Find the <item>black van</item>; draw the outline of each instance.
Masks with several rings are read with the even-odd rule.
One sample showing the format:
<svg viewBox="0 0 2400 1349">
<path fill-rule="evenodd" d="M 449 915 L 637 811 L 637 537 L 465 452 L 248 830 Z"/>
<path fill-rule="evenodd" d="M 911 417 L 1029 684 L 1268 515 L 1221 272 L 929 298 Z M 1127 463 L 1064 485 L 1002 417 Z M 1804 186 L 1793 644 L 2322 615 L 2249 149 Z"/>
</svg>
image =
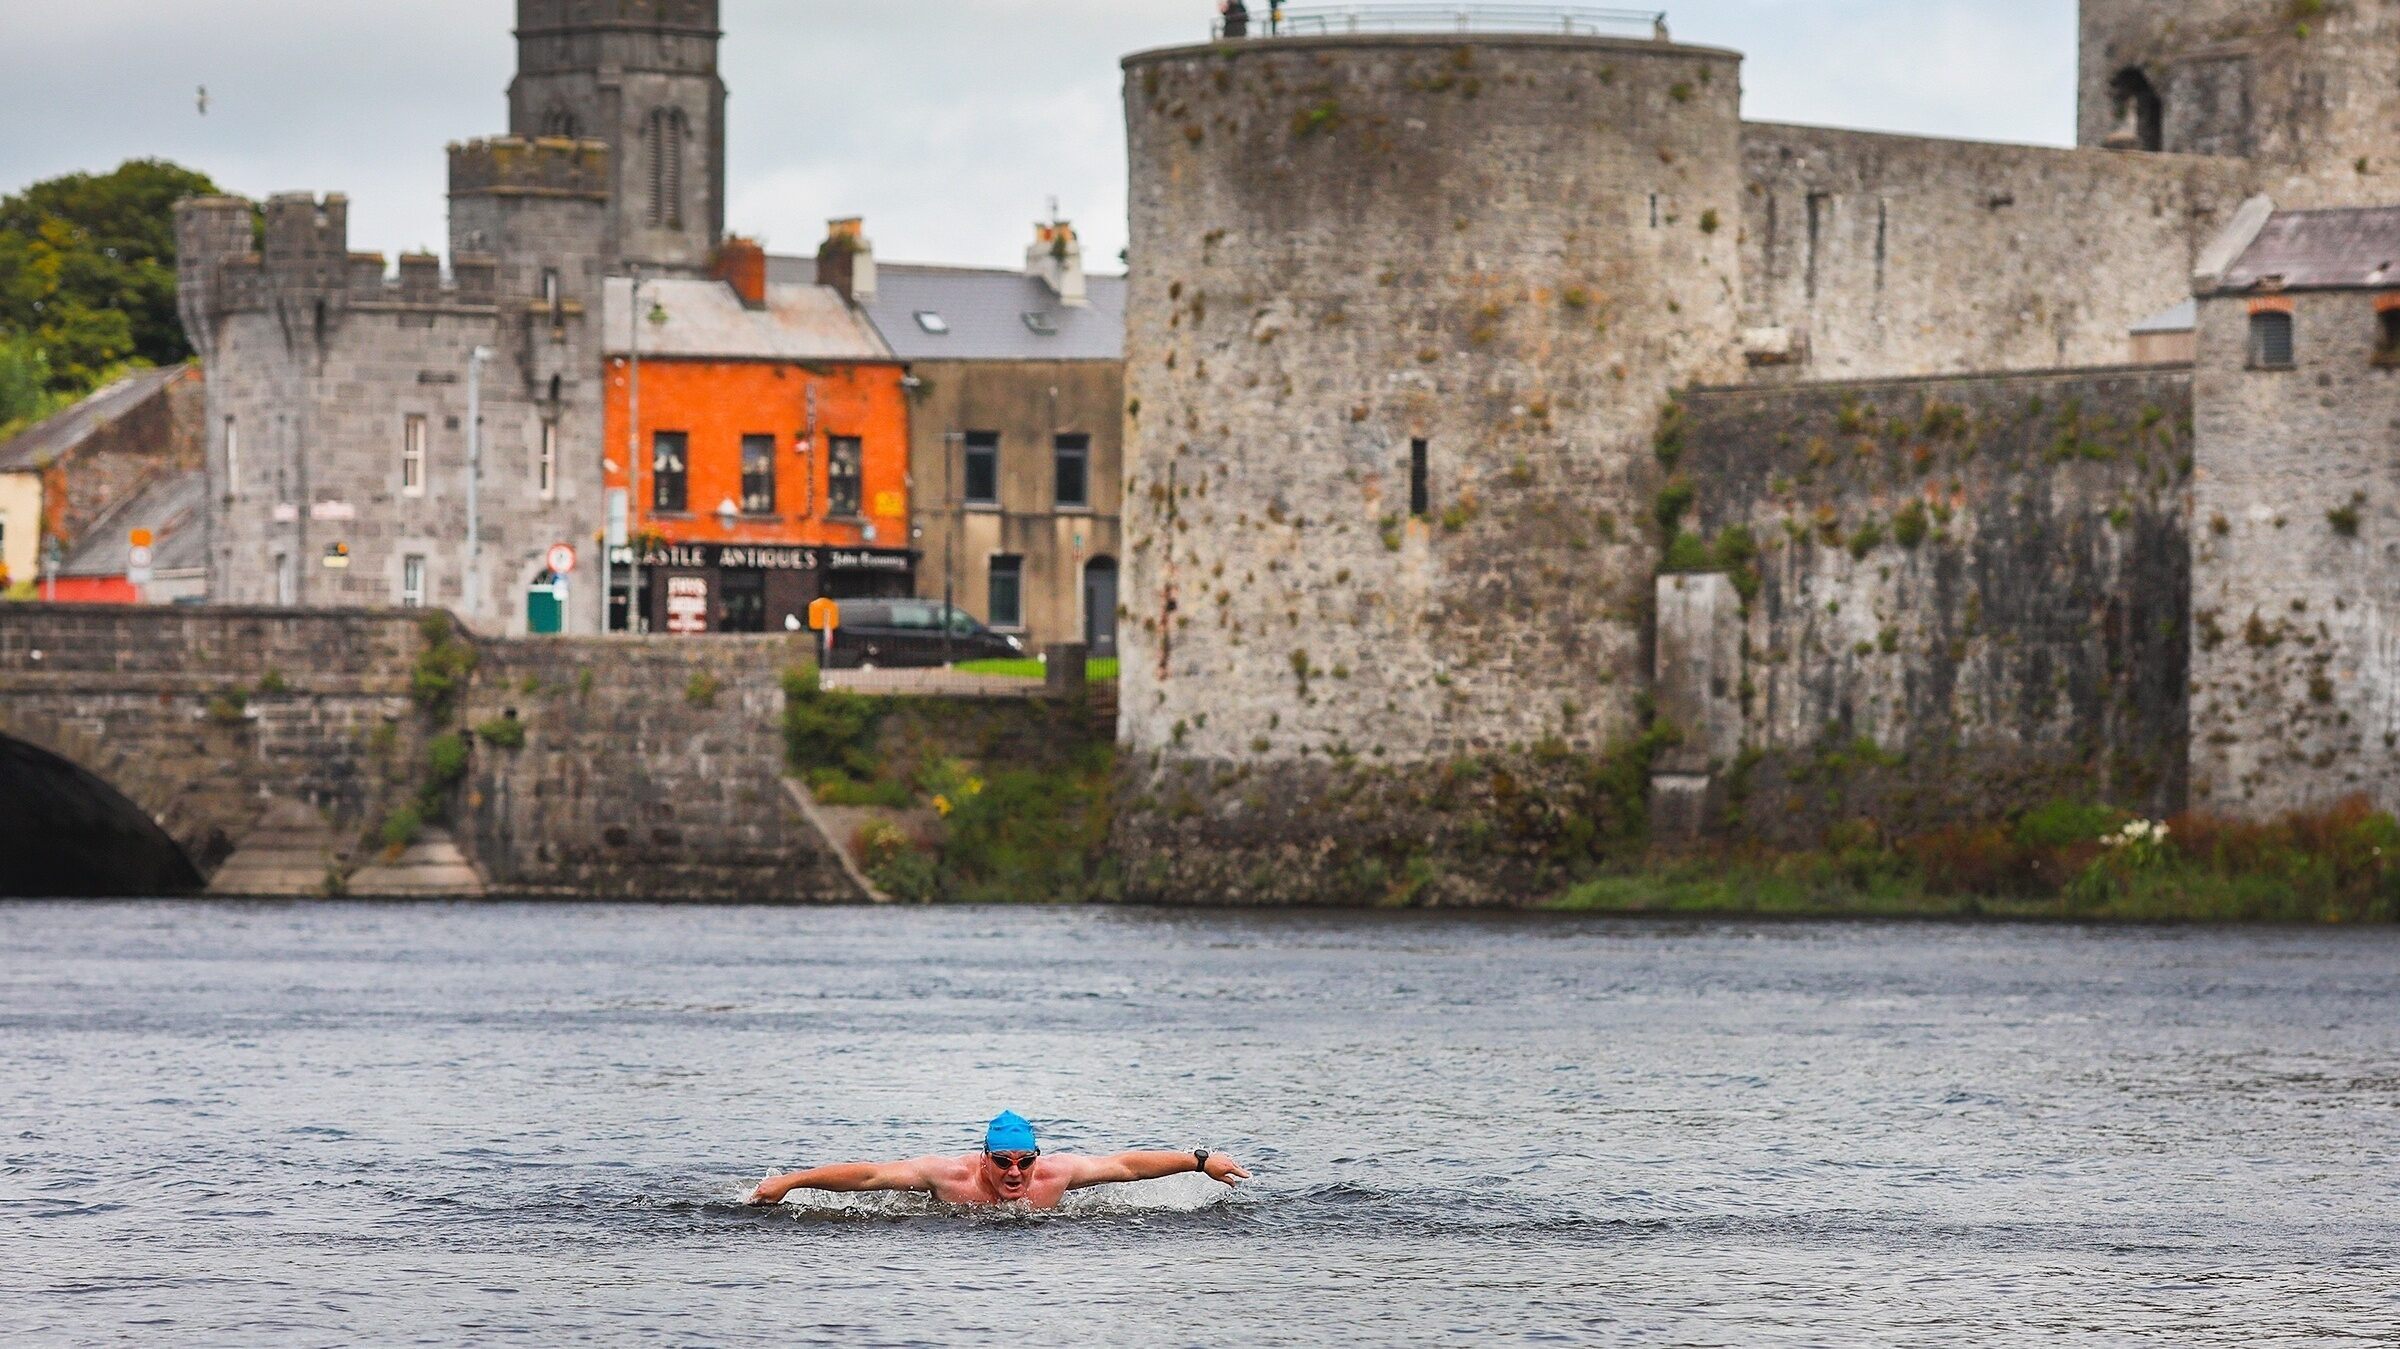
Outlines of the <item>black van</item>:
<svg viewBox="0 0 2400 1349">
<path fill-rule="evenodd" d="M 963 610 L 949 609 L 946 633 L 940 602 L 920 599 L 842 600 L 829 663 L 834 668 L 883 667 L 927 667 L 974 660 L 1022 658 L 1026 651 L 1021 639 L 993 632 Z"/>
</svg>

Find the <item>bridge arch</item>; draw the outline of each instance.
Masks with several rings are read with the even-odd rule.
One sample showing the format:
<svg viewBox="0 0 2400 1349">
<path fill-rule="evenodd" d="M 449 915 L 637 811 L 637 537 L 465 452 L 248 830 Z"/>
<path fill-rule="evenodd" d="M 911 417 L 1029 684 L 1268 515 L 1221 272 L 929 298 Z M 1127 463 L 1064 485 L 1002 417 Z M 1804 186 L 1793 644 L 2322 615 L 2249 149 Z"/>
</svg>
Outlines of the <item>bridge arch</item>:
<svg viewBox="0 0 2400 1349">
<path fill-rule="evenodd" d="M 198 893 L 205 884 L 201 871 L 150 811 L 69 756 L 22 733 L 21 728 L 0 727 L 0 898 L 77 898 L 166 896 Z"/>
</svg>

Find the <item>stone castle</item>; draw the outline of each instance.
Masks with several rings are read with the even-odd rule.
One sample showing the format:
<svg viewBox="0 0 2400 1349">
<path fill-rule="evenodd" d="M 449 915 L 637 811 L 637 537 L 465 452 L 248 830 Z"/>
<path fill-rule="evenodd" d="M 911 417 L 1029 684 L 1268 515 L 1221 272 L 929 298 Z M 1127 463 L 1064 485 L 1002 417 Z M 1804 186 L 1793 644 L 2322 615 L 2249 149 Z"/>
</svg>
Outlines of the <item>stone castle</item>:
<svg viewBox="0 0 2400 1349">
<path fill-rule="evenodd" d="M 509 135 L 450 146 L 450 269 L 436 255 L 402 255 L 392 277 L 383 256 L 349 251 L 344 197 L 283 194 L 265 202 L 263 240 L 253 247 L 251 202 L 230 198 L 190 200 L 178 208 L 183 322 L 208 370 L 211 595 L 220 602 L 321 607 L 403 602 L 449 607 L 480 628 L 523 630 L 521 597 L 560 542 L 575 548 L 581 561 L 567 620 L 569 631 L 599 632 L 605 599 L 596 539 L 603 525 L 602 281 L 637 267 L 649 275 L 705 275 L 723 233 L 725 130 L 716 0 L 519 0 L 517 76 L 509 91 Z M 469 392 L 481 405 L 479 539 L 464 538 Z"/>
<path fill-rule="evenodd" d="M 2400 421 L 2379 316 L 2400 307 L 2367 253 L 2399 243 L 2390 214 L 2348 209 L 2400 201 L 2400 5 L 2388 0 L 2085 0 L 2077 149 L 1971 143 L 1743 121 L 1738 54 L 1641 38 L 1486 33 L 1300 35 L 1146 52 L 1125 61 L 1131 201 L 1121 840 L 1136 893 L 1383 898 L 1448 885 L 1467 898 L 1640 835 L 1643 802 L 1661 830 L 1800 842 L 1998 817 L 2055 796 L 2099 797 L 2143 810 L 2261 814 L 2358 794 L 2400 805 Z M 2199 295 L 2198 365 L 2129 366 L 2131 329 Z M 2318 258 L 2316 279 L 2242 265 L 2278 248 Z"/>
</svg>

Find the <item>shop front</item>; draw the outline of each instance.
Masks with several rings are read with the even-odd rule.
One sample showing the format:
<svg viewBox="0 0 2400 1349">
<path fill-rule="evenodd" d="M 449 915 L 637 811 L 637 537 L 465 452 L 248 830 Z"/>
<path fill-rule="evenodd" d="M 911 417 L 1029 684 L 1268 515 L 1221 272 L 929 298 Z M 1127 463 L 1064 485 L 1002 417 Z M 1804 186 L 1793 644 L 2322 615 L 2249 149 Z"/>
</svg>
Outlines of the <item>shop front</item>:
<svg viewBox="0 0 2400 1349">
<path fill-rule="evenodd" d="M 783 632 L 804 627 L 809 604 L 821 596 L 838 599 L 904 597 L 913 594 L 916 555 L 910 551 L 786 545 L 665 543 L 652 546 L 644 552 L 639 578 L 643 631 L 681 636 Z M 632 559 L 631 549 L 617 549 L 611 557 L 611 628 L 623 630 Z"/>
</svg>

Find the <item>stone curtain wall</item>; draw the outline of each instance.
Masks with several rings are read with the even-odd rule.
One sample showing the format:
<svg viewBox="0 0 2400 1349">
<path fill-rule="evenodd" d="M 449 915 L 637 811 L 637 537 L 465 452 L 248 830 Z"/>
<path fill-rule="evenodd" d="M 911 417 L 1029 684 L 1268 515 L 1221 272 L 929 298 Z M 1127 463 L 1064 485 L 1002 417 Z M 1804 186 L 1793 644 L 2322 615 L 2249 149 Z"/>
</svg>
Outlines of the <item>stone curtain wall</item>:
<svg viewBox="0 0 2400 1349">
<path fill-rule="evenodd" d="M 467 725 L 478 730 L 461 833 L 494 893 L 537 897 L 778 902 L 860 899 L 831 850 L 786 795 L 781 723 L 784 670 L 812 663 L 806 643 L 783 638 L 719 638 L 705 640 L 541 639 L 479 642 L 481 659 L 467 703 Z M 514 719 L 523 741 L 514 749 L 496 741 L 487 728 Z"/>
<path fill-rule="evenodd" d="M 2197 374 L 2201 408 L 2192 534 L 2194 594 L 2192 787 L 2195 805 L 2252 818 L 2366 794 L 2385 810 L 2400 806 L 2400 368 L 2376 364 L 2375 294 L 2350 291 L 2293 295 L 2296 370 L 2247 370 L 2247 306 L 2242 296 L 2203 301 Z"/>
<path fill-rule="evenodd" d="M 1743 326 L 1786 330 L 1794 359 L 1756 367 L 1754 379 L 1823 379 L 2116 364 L 2128 360 L 2132 325 L 2187 298 L 2193 256 L 2251 190 L 2252 169 L 2242 161 L 1951 141 L 1753 122 L 1743 126 Z"/>
<path fill-rule="evenodd" d="M 273 800 L 297 803 L 352 832 L 377 819 L 408 790 L 405 768 L 419 757 L 421 734 L 409 695 L 409 677 L 422 639 L 414 616 L 392 613 L 86 606 L 12 606 L 0 611 L 0 732 L 56 753 L 105 781 L 152 815 L 204 873 L 231 853 Z"/>
<path fill-rule="evenodd" d="M 1711 661 L 1708 689 L 1679 690 L 1685 668 L 1661 668 L 1662 706 L 1726 706 L 1739 737 L 1715 729 L 1709 761 L 1661 768 L 1708 775 L 1705 825 L 1741 837 L 1805 844 L 1858 820 L 1890 833 L 1995 817 L 2057 797 L 2094 798 L 2159 815 L 2183 805 L 2189 573 L 2185 495 L 2191 463 L 2191 378 L 2182 369 L 2137 368 L 1695 392 L 1669 424 L 1697 500 L 1669 563 L 1725 572 L 1747 605 L 1663 604 L 1661 624 L 1734 624 L 1735 661 Z M 1661 655 L 1727 650 L 1714 631 L 1661 631 Z"/>
</svg>

